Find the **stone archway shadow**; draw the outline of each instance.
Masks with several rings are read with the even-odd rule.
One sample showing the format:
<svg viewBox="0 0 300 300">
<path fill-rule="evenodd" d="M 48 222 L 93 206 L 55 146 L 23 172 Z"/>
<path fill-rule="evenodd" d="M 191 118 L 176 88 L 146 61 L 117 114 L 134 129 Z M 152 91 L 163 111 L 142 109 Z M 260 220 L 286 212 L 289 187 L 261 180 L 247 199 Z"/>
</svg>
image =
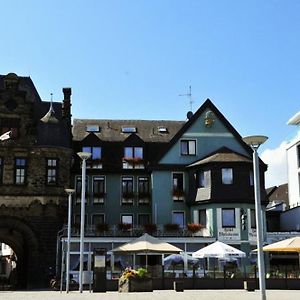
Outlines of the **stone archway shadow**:
<svg viewBox="0 0 300 300">
<path fill-rule="evenodd" d="M 43 286 L 43 278 L 40 278 L 40 250 L 38 239 L 36 235 L 29 225 L 23 220 L 15 217 L 5 216 L 1 216 L 0 221 L 0 241 L 10 246 L 14 251 L 17 257 L 17 261 L 16 274 L 13 287 L 15 289 L 29 289 Z"/>
</svg>

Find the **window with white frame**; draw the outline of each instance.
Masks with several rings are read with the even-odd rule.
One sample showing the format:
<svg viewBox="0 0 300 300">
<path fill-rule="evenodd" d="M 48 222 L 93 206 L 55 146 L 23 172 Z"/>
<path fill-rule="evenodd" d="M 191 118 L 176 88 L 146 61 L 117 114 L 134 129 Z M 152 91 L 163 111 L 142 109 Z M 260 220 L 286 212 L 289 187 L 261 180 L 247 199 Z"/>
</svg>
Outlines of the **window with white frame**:
<svg viewBox="0 0 300 300">
<path fill-rule="evenodd" d="M 58 159 L 54 158 L 47 158 L 46 160 L 46 164 L 47 184 L 55 184 L 57 183 L 58 167 Z"/>
<path fill-rule="evenodd" d="M 131 176 L 123 176 L 122 179 L 122 204 L 133 204 L 134 197 L 133 182 L 133 177 Z"/>
<path fill-rule="evenodd" d="M 82 185 L 82 181 L 81 177 L 76 177 L 75 186 L 75 193 L 76 203 L 81 203 L 81 199 Z M 86 176 L 85 189 L 85 203 L 87 203 L 88 191 L 88 179 Z"/>
<path fill-rule="evenodd" d="M 139 204 L 149 204 L 150 202 L 150 196 L 149 181 L 149 177 L 138 177 L 138 198 Z"/>
<path fill-rule="evenodd" d="M 25 158 L 17 157 L 19 158 L 15 158 L 15 184 L 21 185 L 26 183 L 27 173 L 27 159 Z"/>
<path fill-rule="evenodd" d="M 143 225 L 150 224 L 150 214 L 139 214 L 138 217 L 138 225 Z"/>
<path fill-rule="evenodd" d="M 223 208 L 222 211 L 222 227 L 224 228 L 228 228 L 236 227 L 235 214 L 235 209 L 233 208 Z"/>
<path fill-rule="evenodd" d="M 298 168 L 300 168 L 300 144 L 298 145 L 297 146 L 297 154 L 298 164 Z"/>
<path fill-rule="evenodd" d="M 203 171 L 205 170 L 200 170 L 199 175 L 199 188 L 206 188 L 211 186 L 211 171 L 209 170 Z"/>
<path fill-rule="evenodd" d="M 96 225 L 95 226 L 99 224 L 104 224 L 105 222 L 105 215 L 103 214 L 93 214 L 92 217 L 92 225 Z"/>
<path fill-rule="evenodd" d="M 222 168 L 222 182 L 224 185 L 228 185 L 233 184 L 233 169 L 231 168 Z"/>
<path fill-rule="evenodd" d="M 93 203 L 95 204 L 100 203 L 104 203 L 105 195 L 105 177 L 103 176 L 96 176 L 94 177 L 93 178 Z"/>
<path fill-rule="evenodd" d="M 182 228 L 183 228 L 185 223 L 184 212 L 180 211 L 175 211 L 177 212 L 172 212 L 172 223 L 177 224 Z"/>
<path fill-rule="evenodd" d="M 124 224 L 129 224 L 133 225 L 133 215 L 131 214 L 122 214 L 121 217 L 121 223 Z"/>
<path fill-rule="evenodd" d="M 188 156 L 189 155 L 196 155 L 196 140 L 182 140 L 180 141 L 181 155 L 185 156 L 184 155 Z"/>
</svg>

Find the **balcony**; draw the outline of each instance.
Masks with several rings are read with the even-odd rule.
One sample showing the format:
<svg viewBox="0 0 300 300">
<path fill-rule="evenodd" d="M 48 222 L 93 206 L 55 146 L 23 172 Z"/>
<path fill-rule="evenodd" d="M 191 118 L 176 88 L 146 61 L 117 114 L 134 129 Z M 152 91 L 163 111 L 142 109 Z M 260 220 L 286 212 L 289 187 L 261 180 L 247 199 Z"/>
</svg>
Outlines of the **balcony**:
<svg viewBox="0 0 300 300">
<path fill-rule="evenodd" d="M 207 234 L 208 230 L 207 228 L 203 228 L 196 233 L 187 226 L 183 227 L 173 227 L 169 226 L 152 224 L 142 225 L 137 225 L 125 224 L 130 226 L 125 228 L 119 224 L 112 225 L 104 224 L 99 225 L 90 225 L 86 226 L 85 231 L 85 237 L 121 237 L 125 236 L 132 237 L 138 237 L 147 232 L 148 233 L 156 237 L 195 237 L 193 236 L 202 237 L 212 236 Z M 80 228 L 79 224 L 73 224 L 72 227 L 72 236 L 80 236 Z M 166 225 L 171 225 L 170 223 Z M 66 228 L 65 233 L 66 235 Z"/>
</svg>

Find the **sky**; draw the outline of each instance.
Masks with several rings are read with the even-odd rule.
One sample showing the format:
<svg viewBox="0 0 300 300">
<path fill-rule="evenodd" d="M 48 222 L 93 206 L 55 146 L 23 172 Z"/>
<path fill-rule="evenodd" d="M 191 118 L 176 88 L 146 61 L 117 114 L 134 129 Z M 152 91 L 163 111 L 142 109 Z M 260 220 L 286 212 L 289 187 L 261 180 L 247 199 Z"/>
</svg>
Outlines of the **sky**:
<svg viewBox="0 0 300 300">
<path fill-rule="evenodd" d="M 284 143 L 296 129 L 285 123 L 299 111 L 300 54 L 300 1 L 294 0 L 226 0 L 146 0 L 18 0 L 12 1 L 0 0 L 1 10 L 0 74 L 13 72 L 20 76 L 30 76 L 43 100 L 49 100 L 52 92 L 54 101 L 62 101 L 62 87 L 72 87 L 73 118 L 98 119 L 152 119 L 185 120 L 187 111 L 191 109 L 188 97 L 178 95 L 188 93 L 188 87 L 192 87 L 192 111 L 196 111 L 208 97 L 242 136 L 258 134 L 270 137 L 258 152 L 269 167 L 266 177 L 266 187 L 286 183 Z"/>
</svg>

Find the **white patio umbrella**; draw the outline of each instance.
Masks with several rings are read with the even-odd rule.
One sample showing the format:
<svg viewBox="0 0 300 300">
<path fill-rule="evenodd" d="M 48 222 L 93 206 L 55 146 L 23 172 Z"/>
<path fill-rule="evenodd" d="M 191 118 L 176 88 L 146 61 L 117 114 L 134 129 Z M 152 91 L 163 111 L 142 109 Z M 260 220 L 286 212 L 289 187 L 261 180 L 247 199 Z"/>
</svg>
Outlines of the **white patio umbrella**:
<svg viewBox="0 0 300 300">
<path fill-rule="evenodd" d="M 147 257 L 148 253 L 158 253 L 162 254 L 167 253 L 179 253 L 183 251 L 183 250 L 177 247 L 145 233 L 144 235 L 120 246 L 111 250 L 114 254 L 123 254 L 127 253 L 136 254 L 140 254 L 144 253 L 146 256 L 146 269 L 148 264 L 147 260 Z"/>
<path fill-rule="evenodd" d="M 221 259 L 237 258 L 246 257 L 246 253 L 238 249 L 219 241 L 217 241 L 213 243 L 191 254 L 195 258 L 223 258 Z"/>
</svg>

